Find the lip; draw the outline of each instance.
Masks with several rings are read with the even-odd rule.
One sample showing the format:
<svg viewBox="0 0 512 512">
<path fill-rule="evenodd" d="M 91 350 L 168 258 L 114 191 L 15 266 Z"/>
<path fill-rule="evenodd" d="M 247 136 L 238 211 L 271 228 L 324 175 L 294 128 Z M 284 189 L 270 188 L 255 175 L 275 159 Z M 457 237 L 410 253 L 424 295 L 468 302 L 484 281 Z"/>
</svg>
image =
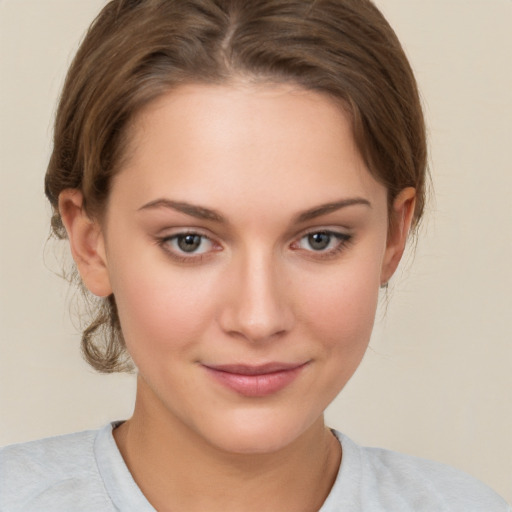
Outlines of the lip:
<svg viewBox="0 0 512 512">
<path fill-rule="evenodd" d="M 211 377 L 221 384 L 237 393 L 247 397 L 263 397 L 271 395 L 280 391 L 292 383 L 310 362 L 295 364 L 273 362 L 260 365 L 230 364 L 224 365 L 202 365 Z"/>
</svg>

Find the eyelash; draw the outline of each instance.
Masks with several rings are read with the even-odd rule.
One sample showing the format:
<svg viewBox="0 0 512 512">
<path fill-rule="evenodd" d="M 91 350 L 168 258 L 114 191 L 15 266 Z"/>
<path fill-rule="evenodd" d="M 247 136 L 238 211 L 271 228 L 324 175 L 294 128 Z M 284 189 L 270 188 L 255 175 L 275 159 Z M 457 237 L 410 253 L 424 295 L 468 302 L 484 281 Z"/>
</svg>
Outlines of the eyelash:
<svg viewBox="0 0 512 512">
<path fill-rule="evenodd" d="M 172 235 L 159 238 L 157 240 L 158 245 L 173 259 L 182 263 L 199 263 L 209 256 L 212 250 L 202 253 L 188 253 L 189 255 L 185 256 L 186 252 L 184 251 L 180 253 L 178 249 L 172 249 L 170 245 L 173 241 L 177 241 L 181 238 L 189 236 L 200 237 L 202 242 L 206 241 L 210 242 L 213 246 L 218 246 L 211 238 L 204 234 L 196 231 L 184 231 Z M 219 250 L 221 249 L 213 249 L 213 253 Z"/>
<path fill-rule="evenodd" d="M 184 231 L 172 235 L 159 238 L 157 240 L 158 245 L 173 259 L 182 263 L 199 263 L 211 255 L 211 252 L 216 252 L 221 250 L 221 246 L 205 234 L 195 231 Z M 322 230 L 314 230 L 304 233 L 294 242 L 290 246 L 293 250 L 298 251 L 302 250 L 310 254 L 307 256 L 317 259 L 330 259 L 335 257 L 347 248 L 353 237 L 352 235 L 331 230 L 324 229 Z M 178 249 L 171 249 L 169 244 L 187 236 L 201 237 L 201 242 L 208 241 L 213 247 L 217 246 L 218 248 L 211 249 L 201 253 L 190 252 L 189 255 L 184 251 L 180 253 Z M 298 245 L 303 240 L 315 235 L 325 235 L 330 237 L 329 245 L 332 243 L 332 238 L 337 239 L 336 247 L 327 250 L 301 249 Z"/>
<path fill-rule="evenodd" d="M 331 244 L 333 238 L 337 240 L 335 247 L 327 250 L 304 250 L 308 253 L 308 257 L 326 260 L 334 258 L 344 251 L 352 240 L 353 238 L 352 234 L 343 233 L 336 231 L 326 229 L 322 230 L 316 230 L 310 231 L 302 235 L 298 240 L 292 244 L 292 248 L 296 250 L 301 250 L 301 248 L 297 246 L 301 241 L 315 235 L 325 235 L 330 237 L 329 244 Z"/>
</svg>

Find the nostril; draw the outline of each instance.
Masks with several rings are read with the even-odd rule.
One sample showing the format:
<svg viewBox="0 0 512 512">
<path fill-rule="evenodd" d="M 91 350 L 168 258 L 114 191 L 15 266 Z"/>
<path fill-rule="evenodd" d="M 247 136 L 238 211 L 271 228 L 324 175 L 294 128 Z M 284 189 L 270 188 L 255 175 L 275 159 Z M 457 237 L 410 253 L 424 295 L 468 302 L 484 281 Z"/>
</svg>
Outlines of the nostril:
<svg viewBox="0 0 512 512">
<path fill-rule="evenodd" d="M 279 268 L 272 254 L 265 248 L 247 248 L 231 269 L 229 286 L 220 305 L 220 325 L 223 331 L 232 336 L 236 336 L 251 342 L 262 342 L 276 340 L 283 337 L 294 326 L 289 287 L 284 286 L 283 279 L 283 272 L 279 273 Z"/>
<path fill-rule="evenodd" d="M 255 308 L 243 303 L 240 300 L 225 307 L 220 319 L 220 324 L 222 329 L 231 336 L 239 337 L 251 342 L 263 342 L 275 340 L 284 336 L 291 328 L 293 323 L 290 312 L 286 312 L 284 307 L 274 308 L 269 308 L 268 303 L 264 309 Z"/>
<path fill-rule="evenodd" d="M 272 325 L 268 324 L 254 324 L 239 322 L 237 328 L 227 331 L 232 336 L 242 338 L 250 342 L 257 343 L 263 343 L 276 340 L 286 335 L 287 330 L 283 328 L 276 328 Z"/>
</svg>

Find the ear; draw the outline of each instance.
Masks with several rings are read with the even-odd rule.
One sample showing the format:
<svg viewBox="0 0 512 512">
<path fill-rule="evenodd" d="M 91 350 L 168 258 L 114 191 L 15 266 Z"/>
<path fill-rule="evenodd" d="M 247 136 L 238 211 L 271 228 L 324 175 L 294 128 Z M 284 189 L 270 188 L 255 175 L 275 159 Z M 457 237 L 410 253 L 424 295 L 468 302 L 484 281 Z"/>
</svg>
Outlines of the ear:
<svg viewBox="0 0 512 512">
<path fill-rule="evenodd" d="M 383 285 L 387 283 L 395 272 L 402 257 L 404 251 L 414 214 L 416 199 L 416 193 L 415 189 L 411 187 L 407 187 L 400 192 L 395 199 L 390 214 L 387 243 L 381 271 L 381 284 Z"/>
<path fill-rule="evenodd" d="M 107 262 L 104 239 L 99 224 L 88 216 L 83 207 L 83 195 L 78 189 L 66 189 L 59 194 L 59 211 L 69 239 L 72 255 L 85 286 L 96 296 L 105 297 L 112 293 L 107 267 Z"/>
</svg>

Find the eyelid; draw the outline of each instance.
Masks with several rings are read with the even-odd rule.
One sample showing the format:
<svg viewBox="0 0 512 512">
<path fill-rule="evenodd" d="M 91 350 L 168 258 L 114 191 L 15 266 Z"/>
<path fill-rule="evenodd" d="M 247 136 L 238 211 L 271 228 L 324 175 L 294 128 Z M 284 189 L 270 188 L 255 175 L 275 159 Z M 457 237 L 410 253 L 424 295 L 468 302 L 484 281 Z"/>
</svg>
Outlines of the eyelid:
<svg viewBox="0 0 512 512">
<path fill-rule="evenodd" d="M 183 227 L 181 228 L 175 228 L 172 230 L 166 230 L 161 234 L 156 236 L 156 242 L 169 257 L 176 261 L 184 263 L 197 263 L 202 261 L 212 255 L 212 253 L 222 250 L 222 246 L 215 238 L 210 235 L 205 233 L 203 229 L 197 228 Z M 194 235 L 199 236 L 203 239 L 207 240 L 212 244 L 212 248 L 204 252 L 195 253 L 195 252 L 188 253 L 184 251 L 174 250 L 171 248 L 169 242 L 181 236 L 186 236 L 189 235 Z"/>
<path fill-rule="evenodd" d="M 354 235 L 352 233 L 343 231 L 338 228 L 328 227 L 322 227 L 309 228 L 296 236 L 290 246 L 294 250 L 306 254 L 308 258 L 321 259 L 325 259 L 334 258 L 344 251 L 353 240 Z M 336 238 L 338 241 L 336 247 L 326 250 L 317 250 L 319 251 L 305 249 L 297 246 L 305 237 L 320 233 L 324 233 Z"/>
<path fill-rule="evenodd" d="M 217 238 L 206 233 L 204 229 L 192 227 L 177 227 L 175 228 L 162 230 L 161 234 L 155 236 L 155 241 L 169 257 L 178 262 L 194 264 L 199 263 L 212 256 L 216 252 L 222 251 L 224 248 Z M 295 236 L 289 246 L 293 250 L 297 252 L 307 253 L 307 256 L 314 259 L 327 259 L 336 257 L 339 253 L 343 252 L 353 240 L 354 235 L 350 231 L 338 226 L 334 227 L 319 226 L 303 230 L 301 233 Z M 198 253 L 193 252 L 189 253 L 177 250 L 172 250 L 169 245 L 169 240 L 175 239 L 180 236 L 185 236 L 187 235 L 196 235 L 208 240 L 212 244 L 212 248 L 204 252 Z M 319 233 L 324 233 L 336 238 L 338 242 L 335 247 L 325 250 L 309 250 L 297 246 L 304 237 Z"/>
<path fill-rule="evenodd" d="M 334 236 L 345 238 L 352 237 L 353 233 L 351 229 L 339 226 L 320 225 L 307 228 L 302 230 L 297 234 L 293 237 L 293 241 L 299 240 L 306 236 L 319 233 L 325 233 L 330 234 Z"/>
</svg>

